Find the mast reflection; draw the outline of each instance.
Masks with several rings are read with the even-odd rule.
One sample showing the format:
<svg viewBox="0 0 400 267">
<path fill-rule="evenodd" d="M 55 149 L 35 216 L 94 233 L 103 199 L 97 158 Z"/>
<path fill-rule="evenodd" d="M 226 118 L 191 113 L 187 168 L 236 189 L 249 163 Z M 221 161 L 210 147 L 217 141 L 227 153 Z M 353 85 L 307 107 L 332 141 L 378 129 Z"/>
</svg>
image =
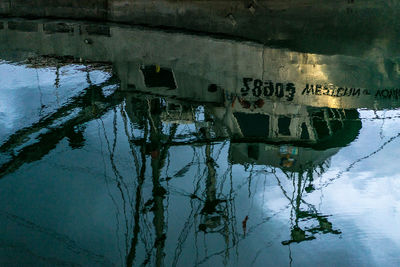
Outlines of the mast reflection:
<svg viewBox="0 0 400 267">
<path fill-rule="evenodd" d="M 106 66 L 114 68 L 109 79 L 98 85 L 90 84 L 77 96 L 73 97 L 64 105 L 31 125 L 18 130 L 1 143 L 0 152 L 9 157 L 0 165 L 0 177 L 5 178 L 25 164 L 39 161 L 57 147 L 62 140 L 67 140 L 71 149 L 83 149 L 87 143 L 84 133 L 88 122 L 98 122 L 103 131 L 113 176 L 108 186 L 117 188 L 118 195 L 109 195 L 113 200 L 119 198 L 121 202 L 115 202 L 116 209 L 121 210 L 124 247 L 121 251 L 123 265 L 166 265 L 166 254 L 172 250 L 168 247 L 169 229 L 169 197 L 178 190 L 171 183 L 183 177 L 193 183 L 193 192 L 178 192 L 190 207 L 188 216 L 182 215 L 183 226 L 177 238 L 172 265 L 179 263 L 186 242 L 191 238 L 205 237 L 222 238 L 223 248 L 203 257 L 196 257 L 196 265 L 206 262 L 214 255 L 222 255 L 226 264 L 241 241 L 257 232 L 258 227 L 267 221 L 270 217 L 255 223 L 250 215 L 238 218 L 235 202 L 239 189 L 248 183 L 249 190 L 252 177 L 261 173 L 276 181 L 291 210 L 289 238 L 281 238 L 282 246 L 315 239 L 322 234 L 340 235 L 341 231 L 331 222 L 329 214 L 325 214 L 306 201 L 306 197 L 316 191 L 315 180 L 329 170 L 331 158 L 341 149 L 356 140 L 362 125 L 357 107 L 389 107 L 397 100 L 396 87 L 399 78 L 396 74 L 397 62 L 376 70 L 372 62 L 365 59 L 354 60 L 358 62 L 368 62 L 370 68 L 359 70 L 361 77 L 371 77 L 378 73 L 381 81 L 371 84 L 384 86 L 371 89 L 365 88 L 363 79 L 348 79 L 338 67 L 354 61 L 346 56 L 337 61 L 322 55 L 295 53 L 279 49 L 252 47 L 245 43 L 235 43 L 177 34 L 172 42 L 182 48 L 182 40 L 209 44 L 208 51 L 219 50 L 219 42 L 234 46 L 230 51 L 241 51 L 250 58 L 240 63 L 229 53 L 215 59 L 190 51 L 178 59 L 174 57 L 174 48 L 170 47 L 160 57 L 160 64 L 155 58 L 147 59 L 148 55 L 157 50 L 154 46 L 147 47 L 130 39 L 134 34 L 123 27 L 112 26 L 109 35 L 91 34 L 91 44 L 100 49 L 78 49 L 75 56 L 112 62 Z M 123 136 L 127 141 L 134 171 L 128 175 L 122 171 L 116 159 L 117 136 L 121 135 L 116 121 L 122 121 Z M 113 49 L 115 31 L 143 49 L 135 57 L 123 50 Z M 46 40 L 50 43 L 62 40 L 67 44 L 72 32 L 82 39 L 89 37 L 76 30 L 79 25 L 72 25 L 68 33 L 54 32 Z M 192 149 L 185 157 L 193 159 L 187 163 L 170 157 L 172 151 L 180 146 Z M 240 179 L 238 189 L 233 187 L 233 169 L 237 166 L 243 166 L 250 177 Z M 71 64 L 82 64 L 82 70 L 88 72 L 96 70 L 82 60 L 74 60 Z M 112 114 L 112 129 L 106 129 L 101 118 Z M 62 81 L 59 67 L 55 67 L 55 88 L 59 87 Z M 150 38 L 167 39 L 166 33 L 150 32 Z M 276 60 L 284 61 L 285 74 L 274 67 Z M 226 148 L 227 165 L 221 167 L 218 163 Z M 7 33 L 17 40 L 28 33 L 14 33 L 7 29 Z M 180 167 L 172 173 L 167 171 L 172 162 Z M 151 184 L 151 193 L 146 195 L 146 183 Z M 49 64 L 39 66 L 37 61 L 34 66 L 48 68 Z M 116 89 L 105 93 L 110 86 Z M 55 51 L 62 57 L 65 52 Z M 133 60 L 123 60 L 124 55 Z M 392 90 L 391 99 L 387 90 Z M 35 47 L 36 52 L 43 48 Z"/>
</svg>

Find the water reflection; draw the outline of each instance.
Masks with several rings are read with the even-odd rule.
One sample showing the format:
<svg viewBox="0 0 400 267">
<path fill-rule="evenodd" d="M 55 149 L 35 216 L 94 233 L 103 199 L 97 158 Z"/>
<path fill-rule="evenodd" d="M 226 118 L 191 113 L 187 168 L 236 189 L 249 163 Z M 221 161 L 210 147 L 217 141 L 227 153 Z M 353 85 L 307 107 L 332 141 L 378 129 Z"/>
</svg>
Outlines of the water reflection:
<svg viewBox="0 0 400 267">
<path fill-rule="evenodd" d="M 246 62 L 225 68 L 220 57 L 213 67 L 211 56 L 199 67 L 188 57 L 169 59 L 171 52 L 137 51 L 139 59 L 123 61 L 118 55 L 103 61 L 112 61 L 113 72 L 109 64 L 95 64 L 60 56 L 69 54 L 97 61 L 113 53 L 128 54 L 125 50 L 108 52 L 106 44 L 109 35 L 91 33 L 86 45 L 100 42 L 103 49 L 61 52 L 53 51 L 61 57 L 32 57 L 28 63 L 3 62 L 10 73 L 16 65 L 23 81 L 26 68 L 45 69 L 53 73 L 52 88 L 62 88 L 64 67 L 71 67 L 79 74 L 70 87 L 84 83 L 83 89 L 75 94 L 68 94 L 63 103 L 44 114 L 40 113 L 33 121 L 2 139 L 0 176 L 4 188 L 13 188 L 26 179 L 24 173 L 33 174 L 32 180 L 44 176 L 43 188 L 29 194 L 39 193 L 53 182 L 47 175 L 61 181 L 73 177 L 67 184 L 88 177 L 95 179 L 96 186 L 105 186 L 99 201 L 105 206 L 92 221 L 85 212 L 93 213 L 86 203 L 65 195 L 59 196 L 69 200 L 73 210 L 80 210 L 77 224 L 57 227 L 59 219 L 54 220 L 51 209 L 63 207 L 54 204 L 42 219 L 32 216 L 32 221 L 23 217 L 30 214 L 27 202 L 10 203 L 0 212 L 13 228 L 4 238 L 2 246 L 9 247 L 12 255 L 22 254 L 22 263 L 45 262 L 136 266 L 141 265 L 239 265 L 250 262 L 259 265 L 258 256 L 264 260 L 275 253 L 279 253 L 279 263 L 305 262 L 303 256 L 294 257 L 291 250 L 293 245 L 316 242 L 326 236 L 339 243 L 343 229 L 335 225 L 333 216 L 316 205 L 313 198 L 335 179 L 327 179 L 325 175 L 331 168 L 331 159 L 343 148 L 350 145 L 359 136 L 362 125 L 359 107 L 396 107 L 398 74 L 393 74 L 394 62 L 389 69 L 376 71 L 371 61 L 369 71 L 358 70 L 361 75 L 381 77 L 376 83 L 355 79 L 345 79 L 343 72 L 335 73 L 326 62 L 334 59 L 311 54 L 301 55 L 292 52 L 256 47 L 252 50 L 262 57 L 256 65 L 260 66 L 268 60 L 288 60 L 285 73 L 264 65 L 257 78 L 235 74 L 249 66 Z M 18 244 L 10 244 L 17 229 L 35 233 L 51 244 L 59 242 L 64 244 L 59 251 L 53 251 L 47 246 L 30 248 L 29 244 L 34 238 L 17 238 Z M 84 247 L 76 244 L 72 239 L 80 240 L 79 220 L 96 230 L 86 229 L 92 236 L 98 228 L 107 245 L 91 244 L 91 236 L 83 238 Z M 274 202 L 273 184 L 280 192 L 275 198 L 286 203 L 265 211 L 263 205 Z M 71 30 L 52 33 L 58 37 L 43 39 L 50 43 L 71 36 Z M 21 59 L 26 53 L 9 48 L 7 58 Z M 238 53 L 247 44 L 226 42 Z M 39 54 L 42 47 L 16 43 Z M 79 186 L 74 189 L 92 195 L 90 187 Z M 162 64 L 148 63 L 155 60 L 147 58 L 160 54 Z M 127 29 L 110 27 L 111 36 Z M 21 38 L 20 33 L 9 33 L 9 40 Z M 150 39 L 169 34 L 156 32 L 150 34 Z M 100 81 L 92 82 L 95 73 L 102 73 Z M 335 66 L 352 60 L 342 57 Z M 383 91 L 392 92 L 390 97 L 380 97 Z M 211 51 L 218 41 L 209 40 Z M 256 201 L 261 202 L 259 210 L 254 208 Z M 85 26 L 72 24 L 72 29 Z M 331 81 L 344 84 L 337 87 Z M 55 191 L 61 195 L 62 186 Z M 178 35 L 178 39 L 192 38 Z M 74 232 L 64 228 L 79 229 Z M 49 201 L 43 198 L 35 201 Z"/>
<path fill-rule="evenodd" d="M 319 107 L 344 108 L 358 108 L 362 107 L 376 109 L 398 106 L 399 92 L 399 68 L 398 47 L 390 42 L 396 35 L 378 37 L 367 46 L 349 47 L 347 53 L 340 53 L 351 41 L 342 43 L 333 54 L 318 54 L 318 48 L 310 45 L 306 52 L 296 52 L 285 49 L 268 47 L 255 43 L 210 37 L 145 29 L 111 24 L 99 24 L 62 21 L 30 20 L 2 20 L 4 27 L 0 31 L 1 55 L 3 59 L 18 60 L 28 57 L 33 54 L 44 55 L 71 56 L 91 61 L 112 62 L 116 73 L 120 79 L 123 90 L 142 89 L 156 93 L 158 88 L 176 89 L 183 97 L 189 87 L 203 92 L 203 88 L 208 88 L 212 91 L 222 88 L 236 95 L 256 99 L 271 100 Z M 192 93 L 193 101 L 199 96 Z M 26 38 L 32 42 L 25 42 Z"/>
<path fill-rule="evenodd" d="M 302 194 L 313 192 L 313 177 L 315 173 L 323 173 L 329 166 L 329 158 L 342 146 L 346 145 L 356 137 L 361 126 L 357 110 L 338 110 L 326 108 L 310 108 L 279 103 L 265 103 L 266 111 L 252 110 L 246 113 L 244 99 L 237 100 L 238 104 L 234 105 L 234 100 L 222 98 L 223 102 L 205 105 L 188 103 L 168 96 L 164 97 L 122 92 L 117 90 L 105 96 L 102 89 L 113 84 L 118 85 L 118 81 L 113 76 L 98 85 L 90 85 L 77 96 L 73 97 L 62 107 L 28 127 L 20 129 L 2 144 L 1 151 L 12 155 L 10 160 L 1 165 L 1 177 L 17 170 L 24 164 L 40 160 L 66 138 L 71 149 L 85 148 L 85 123 L 102 117 L 108 112 L 113 111 L 115 117 L 119 106 L 125 130 L 135 161 L 137 180 L 136 190 L 128 186 L 115 161 L 117 131 L 116 118 L 114 120 L 114 142 L 105 136 L 109 152 L 109 158 L 123 205 L 125 220 L 129 221 L 129 214 L 133 213 L 134 226 L 131 241 L 127 240 L 126 264 L 131 266 L 136 260 L 136 248 L 139 242 L 140 224 L 141 217 L 149 213 L 153 214 L 154 239 L 145 241 L 154 243 L 143 263 L 150 262 L 152 255 L 157 266 L 163 263 L 166 234 L 165 201 L 169 188 L 161 181 L 185 176 L 194 163 L 192 162 L 184 166 L 171 177 L 162 177 L 161 172 L 167 163 L 170 148 L 174 146 L 196 146 L 201 148 L 202 155 L 196 155 L 204 165 L 204 192 L 199 189 L 188 196 L 198 206 L 191 212 L 191 216 L 200 218 L 197 225 L 192 225 L 198 233 L 213 234 L 220 234 L 226 242 L 227 252 L 247 233 L 247 216 L 242 222 L 243 234 L 233 231 L 235 224 L 232 196 L 224 197 L 217 193 L 217 164 L 212 152 L 217 141 L 232 140 L 229 144 L 229 160 L 232 165 L 237 164 L 252 166 L 271 166 L 271 172 L 279 183 L 282 178 L 277 175 L 274 168 L 280 168 L 283 172 L 294 184 L 293 198 L 282 186 L 282 192 L 289 201 L 294 215 L 292 219 L 291 239 L 282 241 L 284 245 L 314 239 L 316 233 L 326 233 L 339 234 L 339 230 L 334 229 L 327 216 L 320 214 L 314 206 L 302 200 Z M 142 188 L 146 175 L 146 168 L 150 168 L 153 189 L 151 198 L 142 204 Z M 129 124 L 141 133 L 135 138 L 129 132 Z M 178 130 L 186 124 L 194 125 L 184 130 Z M 131 231 L 127 230 L 126 236 L 131 236 Z M 35 136 L 35 141 L 30 140 L 30 136 Z M 62 122 L 52 127 L 56 121 Z M 206 99 L 198 102 L 211 102 Z M 312 226 L 300 226 L 305 223 Z M 204 94 L 210 91 L 206 88 Z M 295 145 L 285 145 L 288 142 Z M 71 115 L 72 111 L 79 110 Z"/>
</svg>

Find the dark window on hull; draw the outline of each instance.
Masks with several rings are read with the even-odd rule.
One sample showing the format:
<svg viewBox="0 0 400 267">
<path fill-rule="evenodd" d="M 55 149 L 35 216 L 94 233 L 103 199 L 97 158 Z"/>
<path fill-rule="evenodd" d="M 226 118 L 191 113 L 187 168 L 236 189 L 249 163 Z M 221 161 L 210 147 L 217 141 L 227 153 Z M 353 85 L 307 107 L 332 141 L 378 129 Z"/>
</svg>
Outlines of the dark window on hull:
<svg viewBox="0 0 400 267">
<path fill-rule="evenodd" d="M 270 117 L 267 115 L 257 114 L 235 113 L 234 114 L 234 115 L 240 127 L 241 131 L 245 138 L 246 137 L 269 137 L 269 123 Z"/>
<path fill-rule="evenodd" d="M 305 123 L 302 123 L 301 128 L 301 140 L 308 140 L 310 139 L 309 134 L 307 127 Z"/>
<path fill-rule="evenodd" d="M 248 157 L 254 159 L 254 160 L 258 160 L 259 156 L 259 146 L 257 145 L 249 145 L 248 148 Z"/>
<path fill-rule="evenodd" d="M 313 119 L 313 124 L 314 128 L 316 131 L 318 138 L 318 139 L 322 139 L 328 137 L 329 135 L 329 131 L 328 126 L 326 121 L 315 117 Z"/>
<path fill-rule="evenodd" d="M 177 88 L 173 74 L 171 70 L 166 68 L 162 68 L 159 66 L 155 65 L 151 65 L 149 66 L 145 66 L 141 68 L 142 74 L 143 72 L 146 87 L 150 88 L 157 87 L 165 87 L 171 89 L 175 89 Z"/>
<path fill-rule="evenodd" d="M 279 134 L 287 136 L 290 136 L 290 128 L 291 118 L 287 117 L 280 117 L 278 120 L 278 124 Z"/>
<path fill-rule="evenodd" d="M 105 25 L 89 24 L 91 25 L 84 25 L 80 27 L 80 34 L 82 34 L 86 33 L 90 35 L 105 36 L 111 37 L 110 31 L 110 27 Z"/>
<path fill-rule="evenodd" d="M 48 23 L 43 25 L 43 28 L 46 34 L 59 33 L 72 33 L 74 32 L 74 28 L 73 25 L 69 25 L 65 23 Z"/>
<path fill-rule="evenodd" d="M 25 32 L 37 32 L 38 30 L 38 25 L 39 24 L 26 21 L 12 21 L 8 22 L 8 29 L 13 30 Z"/>
</svg>

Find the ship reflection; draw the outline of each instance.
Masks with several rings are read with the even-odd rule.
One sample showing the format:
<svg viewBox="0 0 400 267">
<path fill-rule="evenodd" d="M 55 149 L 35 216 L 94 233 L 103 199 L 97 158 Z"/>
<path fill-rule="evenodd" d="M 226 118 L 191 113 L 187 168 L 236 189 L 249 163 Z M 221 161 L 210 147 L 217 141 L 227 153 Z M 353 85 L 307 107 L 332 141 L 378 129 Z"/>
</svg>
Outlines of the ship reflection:
<svg viewBox="0 0 400 267">
<path fill-rule="evenodd" d="M 282 187 L 282 192 L 290 203 L 294 215 L 292 219 L 291 239 L 282 241 L 283 245 L 315 239 L 317 234 L 341 234 L 340 230 L 334 228 L 327 215 L 321 214 L 313 205 L 308 203 L 303 199 L 304 195 L 312 193 L 315 189 L 313 183 L 315 176 L 321 176 L 330 166 L 330 158 L 338 152 L 340 148 L 346 146 L 356 138 L 361 128 L 361 122 L 357 110 L 353 109 L 346 110 L 340 109 L 320 108 L 292 105 L 276 102 L 265 102 L 263 106 L 256 109 L 249 109 L 249 105 L 242 105 L 245 99 L 235 100 L 235 97 L 222 97 L 222 103 L 215 103 L 215 96 L 204 106 L 204 117 L 201 121 L 197 121 L 195 112 L 198 108 L 198 104 L 188 104 L 189 99 L 179 101 L 172 97 L 166 97 L 161 101 L 155 96 L 138 94 L 142 97 L 131 95 L 131 99 L 127 101 L 127 109 L 133 111 L 138 110 L 138 104 L 145 98 L 143 105 L 148 101 L 157 103 L 156 108 L 152 105 L 149 112 L 158 115 L 164 123 L 192 123 L 196 125 L 192 132 L 187 132 L 181 136 L 177 136 L 174 145 L 205 145 L 205 160 L 207 169 L 205 198 L 201 199 L 196 194 L 190 197 L 204 202 L 200 212 L 202 219 L 198 227 L 200 231 L 207 233 L 219 233 L 223 235 L 228 231 L 228 221 L 231 215 L 227 213 L 229 205 L 229 199 L 216 197 L 216 190 L 217 178 L 215 168 L 216 164 L 210 152 L 214 142 L 219 142 L 225 139 L 229 139 L 229 160 L 232 165 L 239 164 L 245 166 L 267 166 L 271 169 L 269 173 L 276 178 L 279 185 L 282 178 L 277 175 L 276 169 L 280 169 L 284 174 L 283 178 L 293 181 L 292 193 Z M 138 113 L 132 112 L 130 116 L 135 119 L 141 117 Z M 247 221 L 247 216 L 243 221 L 244 234 Z"/>
<path fill-rule="evenodd" d="M 251 99 L 233 94 L 214 84 L 205 85 L 201 91 L 177 88 L 174 75 L 159 66 L 144 66 L 139 70 L 143 72 L 146 90 L 131 84 L 131 91 L 121 91 L 119 79 L 114 75 L 102 84 L 94 85 L 89 82 L 89 87 L 62 107 L 28 127 L 19 130 L 2 143 L 0 149 L 3 154 L 8 154 L 11 158 L 0 166 L 0 174 L 2 178 L 18 170 L 23 164 L 39 161 L 50 152 L 64 139 L 68 140 L 71 150 L 84 147 L 86 141 L 83 134 L 86 124 L 101 117 L 110 112 L 117 116 L 117 110 L 121 110 L 120 115 L 124 123 L 125 132 L 130 144 L 136 170 L 136 189 L 128 186 L 115 161 L 115 143 L 108 143 L 109 159 L 123 203 L 124 214 L 126 222 L 133 220 L 133 226 L 126 225 L 126 249 L 125 264 L 132 267 L 138 259 L 137 250 L 143 241 L 147 253 L 142 263 L 146 265 L 152 263 L 161 267 L 164 263 L 168 224 L 166 216 L 167 200 L 170 190 L 167 181 L 187 175 L 192 163 L 184 166 L 171 177 L 163 177 L 162 172 L 171 160 L 168 156 L 171 148 L 181 146 L 193 147 L 193 155 L 200 158 L 204 168 L 202 178 L 193 178 L 195 190 L 186 197 L 193 205 L 188 221 L 199 218 L 195 223 L 186 224 L 179 238 L 177 252 L 182 247 L 190 227 L 196 228 L 196 234 L 218 235 L 225 241 L 225 248 L 221 253 L 229 258 L 229 251 L 256 229 L 248 225 L 249 217 L 236 218 L 234 204 L 234 191 L 223 195 L 219 190 L 220 180 L 227 179 L 220 174 L 215 153 L 216 145 L 223 143 L 229 146 L 228 157 L 230 172 L 235 164 L 255 168 L 275 178 L 292 210 L 290 239 L 281 241 L 284 246 L 314 239 L 320 234 L 332 234 L 337 235 L 341 233 L 329 220 L 329 215 L 322 214 L 317 208 L 304 200 L 305 195 L 313 193 L 315 177 L 323 174 L 329 167 L 331 157 L 356 138 L 361 128 L 361 122 L 357 109 L 339 109 L 310 107 L 263 99 Z M 154 236 L 144 240 L 140 236 L 144 230 L 142 221 L 146 219 L 148 214 L 152 214 Z M 152 179 L 152 196 L 146 202 L 143 198 L 143 187 L 146 179 Z M 291 180 L 292 188 L 285 188 L 281 179 Z M 106 95 L 104 89 L 111 85 L 117 89 Z M 130 125 L 136 130 L 135 137 L 128 129 Z M 153 94 L 148 88 L 159 88 Z M 236 220 L 243 229 L 237 230 Z M 180 260 L 178 252 L 173 262 Z M 116 126 L 114 125 L 114 139 L 116 139 Z M 207 257 L 199 261 L 207 262 Z M 90 68 L 82 68 L 89 72 Z"/>
<path fill-rule="evenodd" d="M 39 163 L 63 142 L 67 142 L 69 149 L 84 150 L 90 141 L 85 133 L 90 123 L 97 123 L 106 147 L 107 163 L 111 166 L 112 178 L 106 185 L 115 189 L 109 196 L 118 211 L 118 230 L 122 240 L 121 261 L 126 266 L 147 265 L 161 266 L 166 265 L 177 266 L 187 246 L 198 247 L 200 236 L 206 240 L 203 245 L 209 254 L 197 256 L 193 265 L 201 265 L 216 255 L 222 256 L 225 266 L 244 240 L 256 235 L 261 226 L 277 214 L 272 213 L 258 221 L 248 212 L 236 209 L 239 190 L 247 186 L 249 198 L 254 196 L 254 177 L 264 176 L 276 184 L 287 204 L 289 226 L 285 229 L 286 237 L 279 237 L 280 247 L 313 240 L 325 234 L 337 237 L 342 232 L 333 222 L 332 217 L 307 200 L 321 189 L 315 184 L 330 168 L 333 156 L 356 139 L 362 126 L 358 108 L 379 109 L 398 106 L 400 73 L 397 47 L 392 47 L 385 40 L 377 40 L 361 51 L 347 50 L 350 55 L 361 53 L 366 56 L 358 57 L 342 55 L 333 56 L 312 54 L 321 50 L 312 46 L 301 50 L 311 53 L 303 53 L 268 47 L 253 43 L 122 26 L 72 22 L 32 21 L 41 30 L 29 31 L 23 27 L 26 21 L 3 20 L 5 27 L 0 32 L 1 56 L 13 60 L 19 60 L 31 52 L 41 55 L 54 54 L 56 57 L 34 58 L 24 63 L 26 67 L 45 68 L 55 72 L 54 88 L 62 85 L 60 66 L 71 64 L 79 65 L 87 75 L 87 87 L 56 110 L 12 134 L 0 144 L 1 155 L 0 178 L 5 179 L 18 171 L 24 164 Z M 188 207 L 174 220 L 169 217 L 169 210 L 177 208 L 170 205 L 170 197 L 178 194 L 181 202 Z M 129 157 L 123 165 L 118 160 L 118 148 L 121 135 L 129 147 Z M 91 71 L 104 71 L 110 74 L 107 80 L 99 84 L 90 82 Z M 174 237 L 169 230 L 177 222 L 183 222 L 173 242 L 176 247 L 172 256 L 167 242 Z M 176 186 L 183 177 L 190 182 L 190 190 L 182 190 Z M 178 148 L 186 148 L 183 162 L 181 157 L 173 158 Z M 85 59 L 112 63 L 105 66 L 85 63 Z M 248 177 L 234 177 L 236 168 L 243 168 Z M 111 117 L 112 124 L 106 126 L 103 119 Z M 129 165 L 134 171 L 127 174 L 125 165 Z M 20 41 L 35 37 L 39 42 Z M 216 239 L 221 241 L 216 249 L 212 246 Z M 173 164 L 175 170 L 167 172 Z M 158 45 L 161 39 L 164 49 Z"/>
</svg>

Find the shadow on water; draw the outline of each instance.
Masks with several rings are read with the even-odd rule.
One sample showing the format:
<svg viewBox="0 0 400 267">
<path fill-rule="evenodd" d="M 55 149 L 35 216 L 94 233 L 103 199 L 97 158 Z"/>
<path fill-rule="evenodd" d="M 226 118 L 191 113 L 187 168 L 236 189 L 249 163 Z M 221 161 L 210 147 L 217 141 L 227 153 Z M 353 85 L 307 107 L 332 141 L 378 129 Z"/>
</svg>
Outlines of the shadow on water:
<svg viewBox="0 0 400 267">
<path fill-rule="evenodd" d="M 122 209 L 122 225 L 125 249 L 120 250 L 123 264 L 129 266 L 178 264 L 188 242 L 197 248 L 205 236 L 219 236 L 223 244 L 209 253 L 192 252 L 195 265 L 201 265 L 217 255 L 221 256 L 225 265 L 238 255 L 238 246 L 267 222 L 277 217 L 282 211 L 265 216 L 257 222 L 247 214 L 244 218 L 237 217 L 236 200 L 242 187 L 248 186 L 249 199 L 260 189 L 251 186 L 255 176 L 265 176 L 275 180 L 288 204 L 285 209 L 290 215 L 290 228 L 280 242 L 285 246 L 315 239 L 323 234 L 340 235 L 341 231 L 331 221 L 331 216 L 320 211 L 318 207 L 307 202 L 306 197 L 321 189 L 313 183 L 330 168 L 331 158 L 342 148 L 356 140 L 362 126 L 358 108 L 379 108 L 392 106 L 400 96 L 398 87 L 398 62 L 387 63 L 383 68 L 376 67 L 374 59 L 339 56 L 335 58 L 322 55 L 298 53 L 239 42 L 226 41 L 221 59 L 214 59 L 210 54 L 221 51 L 220 41 L 199 37 L 110 26 L 111 37 L 120 40 L 121 48 L 115 49 L 113 38 L 96 33 L 79 36 L 75 30 L 86 28 L 85 24 L 57 22 L 54 32 L 16 32 L 6 27 L 0 35 L 21 47 L 4 52 L 6 59 L 21 60 L 30 50 L 38 60 L 33 67 L 49 69 L 48 58 L 65 63 L 66 55 L 81 59 L 67 64 L 82 65 L 87 73 L 97 70 L 90 61 L 112 62 L 113 74 L 101 84 L 92 84 L 88 77 L 88 86 L 62 106 L 30 125 L 17 130 L 1 143 L 0 150 L 8 159 L 0 165 L 0 178 L 5 179 L 25 164 L 39 162 L 64 140 L 68 141 L 70 149 L 83 149 L 86 143 L 84 132 L 89 122 L 98 122 L 106 144 L 114 180 L 107 185 L 117 187 L 122 204 L 115 201 L 116 195 L 110 195 L 118 209 Z M 176 248 L 166 247 L 168 236 L 169 220 L 169 199 L 175 194 L 182 196 L 190 207 L 187 218 L 181 217 L 182 228 L 178 230 Z M 116 157 L 117 137 L 121 138 L 121 131 L 128 142 L 133 166 L 133 182 L 121 170 Z M 177 38 L 170 41 L 175 45 L 185 41 L 193 43 L 193 50 L 180 52 L 181 47 L 166 46 L 165 50 L 147 45 L 157 38 L 171 38 Z M 171 150 L 187 146 L 193 150 L 185 156 L 189 162 L 166 175 L 169 165 L 179 165 L 179 161 L 171 157 Z M 179 191 L 172 183 L 182 177 L 191 178 L 193 191 Z M 367 64 L 351 77 L 336 69 L 341 66 L 349 67 L 353 64 Z M 142 42 L 132 41 L 131 46 L 143 49 L 127 53 L 127 43 L 137 33 L 149 35 Z M 43 39 L 41 46 L 17 42 L 28 34 Z M 233 181 L 234 169 L 241 165 L 249 176 L 239 181 Z M 379 77 L 379 82 L 366 84 L 377 87 L 368 88 L 361 78 L 375 76 Z M 106 129 L 103 119 L 108 113 L 113 115 L 112 129 Z M 197 54 L 196 47 L 209 41 L 208 46 Z M 63 45 L 70 45 L 72 36 L 75 47 L 65 52 Z M 40 56 L 50 49 L 55 56 L 47 58 Z M 146 183 L 151 183 L 151 194 L 147 198 Z M 111 86 L 116 89 L 106 95 L 104 89 Z M 223 153 L 227 153 L 227 163 L 221 165 Z M 54 22 L 36 22 L 43 27 Z M 51 46 L 56 40 L 61 42 L 61 47 Z M 86 45 L 92 45 L 98 50 L 86 49 Z M 379 63 L 385 55 L 377 55 Z M 55 85 L 63 82 L 56 78 Z M 126 32 L 125 38 L 119 35 Z"/>
</svg>

